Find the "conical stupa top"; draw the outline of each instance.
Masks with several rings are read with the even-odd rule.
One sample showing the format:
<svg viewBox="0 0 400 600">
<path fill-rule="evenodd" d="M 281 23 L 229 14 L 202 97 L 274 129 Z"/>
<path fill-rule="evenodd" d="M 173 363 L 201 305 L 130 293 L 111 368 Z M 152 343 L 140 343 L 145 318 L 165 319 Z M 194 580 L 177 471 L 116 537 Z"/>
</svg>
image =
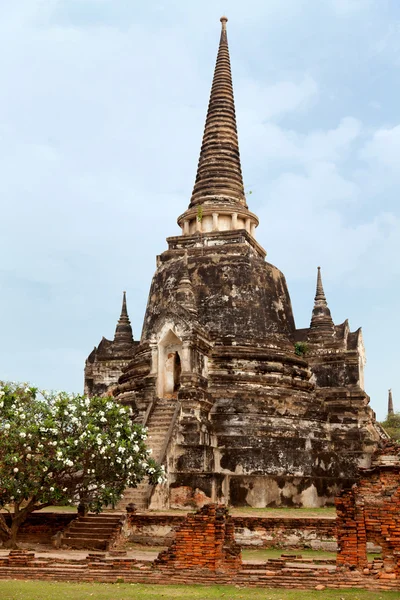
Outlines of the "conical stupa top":
<svg viewBox="0 0 400 600">
<path fill-rule="evenodd" d="M 231 71 L 226 26 L 228 19 L 221 16 L 222 29 L 208 109 L 202 144 L 195 183 L 189 208 L 205 203 L 217 203 L 246 206 L 246 202 L 242 176 L 238 141 Z"/>
<path fill-rule="evenodd" d="M 318 267 L 316 291 L 315 298 L 310 327 L 311 330 L 318 330 L 321 334 L 326 333 L 333 334 L 334 330 L 334 325 L 324 292 L 321 274 L 321 268 Z"/>
<path fill-rule="evenodd" d="M 388 395 L 388 415 L 390 415 L 394 414 L 394 410 L 392 394 L 392 390 L 390 389 L 389 388 Z"/>
<path fill-rule="evenodd" d="M 133 345 L 133 335 L 131 326 L 127 310 L 126 296 L 126 292 L 124 290 L 122 305 L 121 314 L 116 327 L 114 339 L 114 343 L 121 345 Z"/>
</svg>

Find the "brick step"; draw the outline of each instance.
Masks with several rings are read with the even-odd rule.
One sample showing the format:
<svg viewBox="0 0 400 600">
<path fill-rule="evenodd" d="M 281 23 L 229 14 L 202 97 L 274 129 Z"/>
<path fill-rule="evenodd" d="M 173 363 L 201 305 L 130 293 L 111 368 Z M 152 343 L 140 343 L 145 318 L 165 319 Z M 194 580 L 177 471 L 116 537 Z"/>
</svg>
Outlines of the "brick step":
<svg viewBox="0 0 400 600">
<path fill-rule="evenodd" d="M 88 549 L 103 550 L 107 550 L 108 546 L 108 540 L 101 539 L 87 538 L 73 538 L 69 539 L 65 539 L 66 545 L 72 548 L 79 549 Z"/>
<path fill-rule="evenodd" d="M 71 547 L 98 550 L 107 550 L 121 529 L 122 523 L 122 515 L 110 514 L 93 515 L 89 514 L 84 517 L 79 517 L 73 521 L 64 533 L 63 540 L 65 544 Z"/>
<path fill-rule="evenodd" d="M 87 527 L 83 528 L 77 527 L 71 527 L 66 531 L 65 535 L 81 535 L 85 537 L 90 537 L 94 535 L 96 537 L 107 538 L 111 536 L 115 530 L 115 528 L 101 529 Z"/>
<path fill-rule="evenodd" d="M 103 514 L 105 515 L 101 517 L 97 516 L 90 516 L 80 517 L 72 523 L 90 523 L 90 525 L 95 525 L 97 524 L 102 526 L 106 526 L 111 525 L 113 526 L 118 524 L 120 517 L 115 515 Z"/>
<path fill-rule="evenodd" d="M 166 424 L 168 420 L 172 415 L 174 411 L 164 411 L 164 412 L 155 416 L 150 418 L 148 425 L 160 423 L 161 424 L 162 423 Z"/>
<path fill-rule="evenodd" d="M 101 532 L 94 531 L 92 532 L 83 532 L 76 530 L 78 531 L 67 531 L 63 539 L 100 539 L 104 540 L 109 538 L 112 532 L 108 532 L 104 534 Z"/>
</svg>

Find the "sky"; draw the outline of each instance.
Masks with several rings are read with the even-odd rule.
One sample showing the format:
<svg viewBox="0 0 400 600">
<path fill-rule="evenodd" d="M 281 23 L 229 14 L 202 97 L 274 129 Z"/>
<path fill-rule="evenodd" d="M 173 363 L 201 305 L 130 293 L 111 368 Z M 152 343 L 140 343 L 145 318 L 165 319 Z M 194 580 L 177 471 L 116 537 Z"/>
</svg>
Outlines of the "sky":
<svg viewBox="0 0 400 600">
<path fill-rule="evenodd" d="M 112 339 L 120 311 L 122 291 L 126 290 L 135 339 L 139 338 L 156 256 L 166 249 L 165 237 L 180 233 L 175 220 L 188 206 L 194 181 L 219 38 L 221 16 L 226 12 L 243 174 L 250 209 L 261 218 L 256 238 L 267 251 L 267 260 L 282 270 L 288 283 L 297 327 L 308 327 L 314 298 L 317 266 L 321 266 L 326 296 L 336 324 L 348 318 L 352 331 L 362 326 L 367 357 L 366 390 L 379 419 L 385 419 L 388 388 L 392 387 L 395 406 L 400 411 L 400 385 L 397 380 L 400 337 L 399 307 L 400 281 L 400 3 L 396 0 L 152 0 L 0 0 L 0 337 L 0 379 L 29 382 L 43 388 L 82 392 L 84 360 L 103 335 Z"/>
</svg>

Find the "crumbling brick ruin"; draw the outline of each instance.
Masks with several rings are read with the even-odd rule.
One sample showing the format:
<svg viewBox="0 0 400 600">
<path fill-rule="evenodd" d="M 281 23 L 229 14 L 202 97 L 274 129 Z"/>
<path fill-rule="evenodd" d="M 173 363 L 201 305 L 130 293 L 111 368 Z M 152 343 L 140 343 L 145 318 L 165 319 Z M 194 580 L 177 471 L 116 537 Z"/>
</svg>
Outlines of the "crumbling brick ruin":
<svg viewBox="0 0 400 600">
<path fill-rule="evenodd" d="M 376 423 L 364 386 L 363 368 L 365 360 L 361 329 L 351 333 L 348 321 L 336 326 L 329 311 L 319 268 L 310 328 L 297 330 L 284 274 L 265 260 L 266 252 L 256 240 L 257 216 L 249 210 L 243 185 L 227 35 L 227 19 L 223 16 L 221 35 L 196 179 L 188 209 L 177 218 L 182 234 L 167 238 L 168 249 L 157 257 L 157 268 L 151 286 L 140 342 L 134 342 L 127 330 L 122 344 L 106 340 L 88 357 L 85 374 L 86 391 L 91 394 L 112 390 L 119 402 L 132 407 L 136 419 L 148 427 L 153 456 L 166 467 L 168 483 L 149 490 L 144 484 L 126 493 L 120 509 L 132 501 L 140 509 L 148 507 L 201 506 L 209 502 L 259 507 L 284 505 L 317 507 L 333 503 L 338 490 L 356 480 L 358 466 L 369 466 L 370 457 L 383 434 Z"/>
<path fill-rule="evenodd" d="M 337 516 L 337 535 L 338 547 L 337 562 L 338 566 L 347 566 L 351 568 L 364 569 L 366 573 L 370 572 L 384 579 L 400 578 L 400 445 L 392 443 L 385 443 L 374 455 L 370 469 L 360 469 L 360 480 L 349 490 L 344 491 L 336 500 Z M 372 542 L 382 548 L 382 557 L 371 563 L 367 557 L 367 542 Z"/>
<path fill-rule="evenodd" d="M 169 548 L 161 553 L 155 562 L 157 568 L 169 568 L 173 567 L 180 570 L 201 569 L 218 572 L 231 571 L 237 572 L 242 564 L 240 547 L 234 540 L 234 525 L 226 507 L 213 504 L 208 504 L 194 514 L 189 514 L 177 531 L 173 542 Z"/>
</svg>

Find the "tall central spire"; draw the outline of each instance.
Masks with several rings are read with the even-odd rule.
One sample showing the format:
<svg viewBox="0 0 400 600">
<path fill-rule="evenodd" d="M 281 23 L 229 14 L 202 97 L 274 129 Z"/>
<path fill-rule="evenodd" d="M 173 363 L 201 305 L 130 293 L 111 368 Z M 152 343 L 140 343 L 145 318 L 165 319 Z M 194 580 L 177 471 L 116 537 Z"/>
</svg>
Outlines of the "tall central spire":
<svg viewBox="0 0 400 600">
<path fill-rule="evenodd" d="M 208 109 L 196 179 L 190 203 L 190 208 L 206 203 L 239 204 L 247 208 L 242 176 L 238 140 L 232 80 L 226 26 L 228 19 L 221 16 L 222 29 Z"/>
</svg>

